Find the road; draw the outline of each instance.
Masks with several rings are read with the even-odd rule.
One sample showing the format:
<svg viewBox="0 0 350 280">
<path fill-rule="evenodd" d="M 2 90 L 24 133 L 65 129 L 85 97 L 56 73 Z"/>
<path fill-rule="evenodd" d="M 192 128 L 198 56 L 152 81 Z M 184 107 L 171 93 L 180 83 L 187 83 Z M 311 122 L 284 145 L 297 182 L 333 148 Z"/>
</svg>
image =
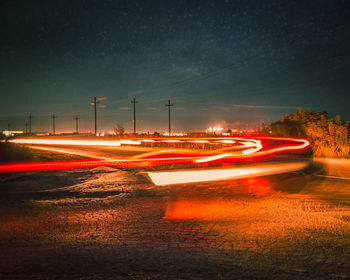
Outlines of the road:
<svg viewBox="0 0 350 280">
<path fill-rule="evenodd" d="M 153 185 L 140 170 L 119 170 L 109 167 L 43 172 L 26 175 L 1 183 L 0 212 L 0 277 L 4 279 L 217 279 L 350 279 L 350 161 L 316 159 L 310 168 L 283 174 L 221 181 L 161 186 Z M 98 149 L 64 147 L 51 147 L 97 157 L 110 158 L 129 156 L 133 151 L 102 147 Z"/>
</svg>

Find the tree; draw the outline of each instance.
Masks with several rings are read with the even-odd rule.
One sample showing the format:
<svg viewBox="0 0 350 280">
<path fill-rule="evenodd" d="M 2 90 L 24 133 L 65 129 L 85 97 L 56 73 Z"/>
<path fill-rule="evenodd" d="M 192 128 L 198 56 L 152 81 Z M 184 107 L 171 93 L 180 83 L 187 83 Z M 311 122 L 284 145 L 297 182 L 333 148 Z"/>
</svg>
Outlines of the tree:
<svg viewBox="0 0 350 280">
<path fill-rule="evenodd" d="M 277 121 L 271 124 L 270 128 L 273 135 L 282 136 L 305 137 L 306 134 L 305 129 L 302 124 L 302 123 L 298 121 L 285 118 L 285 119 Z"/>
<path fill-rule="evenodd" d="M 115 134 L 121 137 L 124 135 L 125 131 L 124 127 L 120 124 L 118 122 L 114 128 L 114 132 L 117 133 Z"/>
<path fill-rule="evenodd" d="M 334 118 L 336 124 L 340 124 L 341 123 L 341 119 L 340 115 L 336 115 Z"/>
</svg>

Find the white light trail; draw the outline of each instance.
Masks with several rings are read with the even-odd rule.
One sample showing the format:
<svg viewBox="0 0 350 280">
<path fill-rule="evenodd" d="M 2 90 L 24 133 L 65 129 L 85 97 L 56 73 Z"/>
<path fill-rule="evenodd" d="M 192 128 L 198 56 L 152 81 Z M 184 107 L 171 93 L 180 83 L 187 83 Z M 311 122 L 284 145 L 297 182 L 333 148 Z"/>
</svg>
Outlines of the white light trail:
<svg viewBox="0 0 350 280">
<path fill-rule="evenodd" d="M 30 144 L 51 145 L 65 145 L 86 146 L 112 146 L 116 147 L 121 145 L 123 144 L 136 145 L 140 145 L 141 143 L 140 141 L 126 140 L 111 141 L 101 140 L 67 140 L 47 139 L 13 139 L 8 141 L 8 142 L 20 144 Z"/>
<path fill-rule="evenodd" d="M 246 167 L 226 169 L 183 171 L 157 172 L 148 172 L 147 174 L 151 179 L 154 184 L 159 185 L 166 185 L 179 184 L 211 181 L 233 179 L 240 179 L 250 177 L 264 176 L 283 173 L 290 172 L 298 170 L 305 168 L 308 164 L 304 162 L 300 162 L 298 163 L 268 164 L 256 165 Z"/>
<path fill-rule="evenodd" d="M 220 140 L 215 142 L 219 143 L 232 144 L 236 143 L 235 142 L 234 140 Z"/>
<path fill-rule="evenodd" d="M 220 159 L 227 157 L 233 156 L 232 155 L 232 153 L 227 153 L 225 154 L 221 154 L 213 156 L 206 157 L 201 159 L 196 160 L 195 162 L 197 163 L 201 163 L 208 162 Z"/>
</svg>

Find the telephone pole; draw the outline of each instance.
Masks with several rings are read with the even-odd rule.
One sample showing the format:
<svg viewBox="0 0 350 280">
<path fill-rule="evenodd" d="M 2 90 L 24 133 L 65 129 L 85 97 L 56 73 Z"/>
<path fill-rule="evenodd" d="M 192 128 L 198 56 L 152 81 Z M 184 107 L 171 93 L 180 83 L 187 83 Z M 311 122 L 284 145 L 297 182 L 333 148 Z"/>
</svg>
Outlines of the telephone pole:
<svg viewBox="0 0 350 280">
<path fill-rule="evenodd" d="M 93 102 L 92 100 L 91 104 L 94 105 L 94 113 L 95 123 L 94 121 L 95 127 L 95 135 L 97 135 L 97 104 L 101 102 L 100 101 L 104 100 L 105 98 L 106 97 L 98 98 L 94 97 Z M 101 105 L 100 107 L 102 107 Z"/>
<path fill-rule="evenodd" d="M 31 112 L 29 115 L 29 134 L 33 133 L 32 132 L 31 128 L 32 122 L 31 124 L 32 118 Z"/>
<path fill-rule="evenodd" d="M 55 122 L 56 118 L 55 114 L 52 114 L 52 124 L 53 128 L 52 126 L 53 134 L 54 136 L 55 134 Z"/>
<path fill-rule="evenodd" d="M 96 97 L 94 97 L 94 99 L 91 104 L 94 105 L 94 125 L 95 135 L 97 135 L 97 102 L 98 102 Z"/>
<path fill-rule="evenodd" d="M 76 124 L 76 132 L 74 133 L 78 134 L 79 132 L 78 131 L 78 127 L 79 117 L 77 114 L 75 118 Z"/>
<path fill-rule="evenodd" d="M 171 136 L 171 108 L 173 105 L 170 100 L 168 100 L 168 104 L 164 105 L 168 107 L 168 111 L 169 123 L 169 136 Z"/>
<path fill-rule="evenodd" d="M 133 103 L 133 108 L 134 124 L 134 135 L 136 135 L 136 103 L 138 103 L 134 97 L 133 100 L 130 102 Z"/>
<path fill-rule="evenodd" d="M 95 96 L 94 99 L 94 110 L 95 124 L 95 136 L 97 133 L 97 101 Z"/>
<path fill-rule="evenodd" d="M 26 119 L 25 124 L 25 134 L 28 134 L 28 123 Z"/>
</svg>

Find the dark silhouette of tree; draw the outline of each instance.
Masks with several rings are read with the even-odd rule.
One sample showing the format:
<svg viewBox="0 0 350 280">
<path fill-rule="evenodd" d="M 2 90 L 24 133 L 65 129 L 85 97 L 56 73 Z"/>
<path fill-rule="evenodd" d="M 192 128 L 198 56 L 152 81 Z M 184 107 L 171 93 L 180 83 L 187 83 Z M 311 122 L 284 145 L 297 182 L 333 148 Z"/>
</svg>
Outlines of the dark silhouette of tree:
<svg viewBox="0 0 350 280">
<path fill-rule="evenodd" d="M 114 129 L 114 130 L 117 136 L 118 135 L 120 137 L 124 136 L 125 130 L 123 126 L 121 124 L 117 123 Z"/>
<path fill-rule="evenodd" d="M 284 119 L 275 122 L 271 124 L 271 131 L 273 135 L 280 136 L 288 136 L 301 137 L 305 137 L 306 133 L 302 123 L 298 121 L 289 119 Z"/>
</svg>

